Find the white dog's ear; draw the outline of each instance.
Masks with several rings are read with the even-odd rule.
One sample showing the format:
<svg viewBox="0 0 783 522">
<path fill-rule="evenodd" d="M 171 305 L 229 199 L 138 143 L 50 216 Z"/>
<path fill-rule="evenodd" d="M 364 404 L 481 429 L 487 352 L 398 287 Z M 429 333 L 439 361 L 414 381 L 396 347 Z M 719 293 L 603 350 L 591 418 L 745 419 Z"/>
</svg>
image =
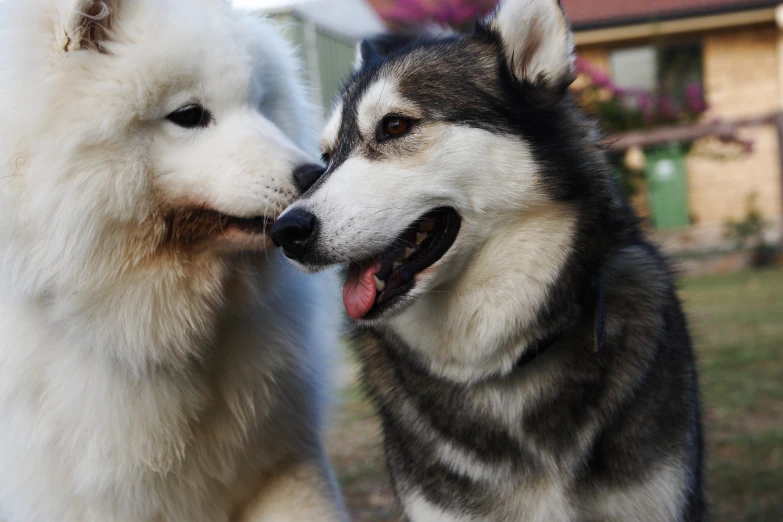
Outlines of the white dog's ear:
<svg viewBox="0 0 783 522">
<path fill-rule="evenodd" d="M 58 4 L 60 19 L 60 25 L 58 37 L 58 43 L 61 49 L 67 52 L 88 49 L 101 51 L 101 43 L 107 39 L 111 29 L 111 25 L 119 6 L 120 0 L 59 0 Z"/>
<path fill-rule="evenodd" d="M 536 85 L 561 90 L 571 83 L 573 76 L 573 39 L 568 20 L 558 0 L 503 0 L 497 10 L 489 19 L 489 27 L 499 35 L 503 43 L 508 67 L 514 76 L 520 81 L 526 81 Z"/>
</svg>

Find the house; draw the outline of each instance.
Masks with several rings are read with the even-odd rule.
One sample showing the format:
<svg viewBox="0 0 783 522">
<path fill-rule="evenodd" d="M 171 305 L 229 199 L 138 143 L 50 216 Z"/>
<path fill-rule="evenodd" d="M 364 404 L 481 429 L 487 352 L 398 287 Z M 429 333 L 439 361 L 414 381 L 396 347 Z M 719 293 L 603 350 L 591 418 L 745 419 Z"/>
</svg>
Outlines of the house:
<svg viewBox="0 0 783 522">
<path fill-rule="evenodd" d="M 737 151 L 735 146 L 704 137 L 685 149 L 677 140 L 645 148 L 647 163 L 644 186 L 636 205 L 669 248 L 679 250 L 708 250 L 729 245 L 723 237 L 727 220 L 741 221 L 748 215 L 750 198 L 768 226 L 766 232 L 769 240 L 780 240 L 783 229 L 783 119 L 775 117 L 783 112 L 783 0 L 561 0 L 574 28 L 577 55 L 609 74 L 615 84 L 627 89 L 664 92 L 680 98 L 688 85 L 699 84 L 709 111 L 702 115 L 702 122 L 717 120 L 728 123 L 755 120 L 764 124 L 744 125 L 736 133 L 742 140 L 752 144 L 752 152 Z M 302 53 L 315 104 L 327 110 L 350 72 L 354 59 L 356 42 L 365 36 L 386 30 L 374 7 L 383 12 L 395 3 L 391 0 L 234 0 L 235 5 L 250 8 L 279 20 Z"/>
<path fill-rule="evenodd" d="M 233 5 L 270 17 L 281 25 L 287 38 L 297 47 L 303 61 L 305 79 L 310 86 L 313 104 L 319 108 L 321 116 L 330 109 L 352 69 L 355 60 L 357 43 L 366 36 L 385 32 L 385 27 L 375 10 L 362 0 L 233 0 Z"/>
<path fill-rule="evenodd" d="M 749 198 L 754 197 L 756 208 L 770 225 L 766 230 L 769 240 L 779 240 L 783 223 L 783 184 L 781 135 L 772 118 L 783 110 L 783 6 L 781 0 L 562 0 L 575 32 L 577 55 L 606 72 L 615 84 L 624 88 L 680 94 L 687 83 L 701 84 L 708 109 L 702 120 L 738 121 L 761 117 L 765 124 L 744 126 L 738 131 L 741 138 L 753 144 L 751 153 L 721 154 L 721 143 L 698 142 L 678 163 L 670 158 L 660 161 L 663 148 L 647 149 L 647 213 L 653 214 L 651 222 L 664 231 L 660 236 L 668 237 L 672 248 L 699 250 L 714 248 L 724 243 L 723 232 L 727 220 L 743 220 L 747 214 Z"/>
</svg>

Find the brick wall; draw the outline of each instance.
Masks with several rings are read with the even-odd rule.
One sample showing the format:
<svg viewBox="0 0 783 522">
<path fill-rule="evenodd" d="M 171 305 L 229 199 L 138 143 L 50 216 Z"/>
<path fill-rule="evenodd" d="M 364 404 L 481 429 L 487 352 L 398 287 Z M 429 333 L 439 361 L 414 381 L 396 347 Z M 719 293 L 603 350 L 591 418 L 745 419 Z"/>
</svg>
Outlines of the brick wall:
<svg viewBox="0 0 783 522">
<path fill-rule="evenodd" d="M 767 26 L 755 26 L 740 30 L 730 30 L 708 34 L 703 37 L 703 58 L 705 89 L 711 112 L 726 118 L 748 116 L 778 110 L 780 100 L 778 44 L 779 31 L 773 24 Z"/>
<path fill-rule="evenodd" d="M 723 32 L 708 35 L 703 38 L 705 92 L 710 109 L 707 117 L 715 116 L 728 119 L 765 114 L 779 109 L 781 88 L 779 84 L 778 28 L 771 26 Z M 781 217 L 781 180 L 776 132 L 773 126 L 743 129 L 741 136 L 754 143 L 754 154 L 724 160 L 692 155 L 688 160 L 689 185 L 691 210 L 697 224 L 720 224 L 727 218 L 741 218 L 745 212 L 747 195 L 756 192 L 759 210 L 769 219 Z"/>
</svg>

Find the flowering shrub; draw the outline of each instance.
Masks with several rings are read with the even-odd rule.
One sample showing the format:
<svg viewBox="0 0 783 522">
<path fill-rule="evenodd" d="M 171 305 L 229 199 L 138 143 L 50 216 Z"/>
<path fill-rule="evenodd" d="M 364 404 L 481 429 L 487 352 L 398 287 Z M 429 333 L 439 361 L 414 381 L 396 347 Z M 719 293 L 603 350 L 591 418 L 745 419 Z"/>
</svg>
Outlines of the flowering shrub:
<svg viewBox="0 0 783 522">
<path fill-rule="evenodd" d="M 685 86 L 682 100 L 677 100 L 673 95 L 662 93 L 651 93 L 643 90 L 625 89 L 615 84 L 604 71 L 581 58 L 575 58 L 575 70 L 579 80 L 574 92 L 581 105 L 590 113 L 602 122 L 605 130 L 609 132 L 619 132 L 663 125 L 694 122 L 707 110 L 701 85 L 696 83 Z"/>
<path fill-rule="evenodd" d="M 488 14 L 494 7 L 497 0 L 397 0 L 390 8 L 380 10 L 381 16 L 387 21 L 395 25 L 407 26 L 416 25 L 424 25 L 430 23 L 458 28 L 471 24 L 476 18 Z"/>
</svg>

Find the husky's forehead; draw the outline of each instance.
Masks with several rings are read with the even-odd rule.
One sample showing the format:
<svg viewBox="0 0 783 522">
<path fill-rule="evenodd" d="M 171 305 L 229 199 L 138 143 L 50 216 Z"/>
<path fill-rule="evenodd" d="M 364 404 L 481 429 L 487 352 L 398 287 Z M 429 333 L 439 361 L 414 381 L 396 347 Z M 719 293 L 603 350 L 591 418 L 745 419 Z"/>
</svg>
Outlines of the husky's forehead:
<svg viewBox="0 0 783 522">
<path fill-rule="evenodd" d="M 468 128 L 495 135 L 517 148 L 529 151 L 536 163 L 535 172 L 545 183 L 553 197 L 565 198 L 578 192 L 578 178 L 567 173 L 578 171 L 588 149 L 593 150 L 596 134 L 592 124 L 581 119 L 575 102 L 568 92 L 569 78 L 565 76 L 559 85 L 551 86 L 545 72 L 534 78 L 518 78 L 509 67 L 505 49 L 499 34 L 490 27 L 478 27 L 473 33 L 415 43 L 362 66 L 349 82 L 323 134 L 322 149 L 329 157 L 328 169 L 313 189 L 324 185 L 347 160 L 358 156 L 375 161 L 380 160 L 420 162 L 422 154 L 433 149 L 445 126 Z M 420 121 L 421 131 L 406 139 L 390 141 L 379 140 L 383 119 L 387 116 L 400 116 Z"/>
<path fill-rule="evenodd" d="M 513 120 L 503 108 L 509 106 L 505 99 L 503 56 L 497 41 L 489 35 L 480 34 L 421 42 L 406 50 L 365 66 L 356 73 L 347 86 L 323 133 L 322 147 L 332 158 L 332 168 L 344 161 L 366 139 L 386 114 L 399 114 L 411 118 L 473 126 L 500 132 L 513 131 Z"/>
</svg>

